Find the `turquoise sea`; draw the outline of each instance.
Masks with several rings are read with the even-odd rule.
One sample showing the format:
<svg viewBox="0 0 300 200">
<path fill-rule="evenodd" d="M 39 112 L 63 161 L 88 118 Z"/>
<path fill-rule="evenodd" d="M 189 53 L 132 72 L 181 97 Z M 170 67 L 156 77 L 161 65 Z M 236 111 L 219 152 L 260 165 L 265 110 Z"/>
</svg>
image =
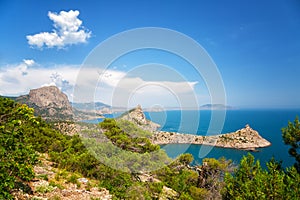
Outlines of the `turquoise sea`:
<svg viewBox="0 0 300 200">
<path fill-rule="evenodd" d="M 226 111 L 226 115 L 223 128 L 220 132 L 225 133 L 232 132 L 242 128 L 248 123 L 253 129 L 258 131 L 260 135 L 272 143 L 271 146 L 264 148 L 260 148 L 258 152 L 251 152 L 255 157 L 260 160 L 262 165 L 265 166 L 265 164 L 271 157 L 275 157 L 276 160 L 281 160 L 284 167 L 293 165 L 294 160 L 288 153 L 288 146 L 283 143 L 281 132 L 281 128 L 286 127 L 289 121 L 293 121 L 297 115 L 300 116 L 300 110 L 295 110 L 289 109 L 285 110 L 281 109 L 275 110 L 232 110 Z M 168 131 L 201 135 L 207 135 L 207 132 L 211 118 L 211 111 L 207 110 L 200 111 L 175 111 L 153 112 L 144 112 L 147 118 L 162 125 L 161 130 L 164 131 Z M 167 153 L 171 157 L 175 157 L 182 153 L 191 153 L 194 157 L 196 163 L 201 163 L 203 156 L 208 157 L 219 158 L 223 156 L 234 161 L 235 163 L 239 162 L 243 155 L 245 155 L 249 152 L 240 150 L 219 148 L 215 147 L 209 147 L 201 145 L 192 145 L 170 144 L 161 146 Z M 105 117 L 114 117 L 114 115 L 109 115 Z M 206 152 L 210 152 L 207 155 Z"/>
<path fill-rule="evenodd" d="M 248 124 L 254 129 L 258 131 L 260 135 L 272 143 L 271 146 L 264 148 L 260 148 L 258 152 L 251 152 L 255 157 L 261 161 L 263 166 L 271 157 L 275 157 L 275 159 L 282 161 L 284 167 L 293 165 L 294 160 L 288 153 L 288 146 L 284 144 L 282 139 L 281 128 L 286 127 L 289 121 L 293 121 L 297 115 L 300 116 L 300 110 L 231 110 L 226 111 L 226 115 L 222 133 L 232 132 L 242 128 L 247 124 Z M 206 136 L 211 117 L 211 111 L 203 110 L 204 111 L 168 111 L 164 114 L 156 113 L 146 113 L 146 115 L 154 121 L 159 123 L 159 116 L 167 116 L 164 124 L 161 130 L 166 131 L 171 131 L 185 133 L 189 133 Z M 179 152 L 181 153 L 181 149 L 186 149 L 185 152 L 193 155 L 196 163 L 201 163 L 202 159 L 201 148 L 206 148 L 201 145 L 182 145 L 174 144 L 170 145 L 162 146 L 171 157 L 176 157 Z M 228 149 L 213 147 L 205 157 L 219 158 L 223 156 L 234 161 L 237 164 L 242 157 L 249 152 L 232 149 Z M 195 127 L 194 123 L 198 123 L 195 120 L 195 115 L 196 117 L 198 112 L 199 120 L 197 132 L 192 132 L 189 127 Z M 184 120 L 185 123 L 180 124 L 180 120 Z M 188 119 L 181 119 L 181 116 L 183 116 Z M 188 124 L 194 124 L 191 126 Z"/>
</svg>

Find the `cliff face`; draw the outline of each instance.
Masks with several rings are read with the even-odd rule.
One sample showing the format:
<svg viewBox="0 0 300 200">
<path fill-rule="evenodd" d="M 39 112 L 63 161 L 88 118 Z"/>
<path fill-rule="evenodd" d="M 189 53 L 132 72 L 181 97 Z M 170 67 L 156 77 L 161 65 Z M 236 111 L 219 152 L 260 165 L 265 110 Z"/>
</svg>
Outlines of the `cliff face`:
<svg viewBox="0 0 300 200">
<path fill-rule="evenodd" d="M 29 94 L 24 96 L 18 97 L 16 100 L 22 103 L 26 103 L 29 107 L 31 107 L 35 109 L 35 114 L 40 116 L 46 119 L 57 120 L 69 120 L 73 118 L 73 111 L 66 94 L 62 93 L 56 86 L 46 86 L 48 87 L 44 87 L 30 90 Z"/>
<path fill-rule="evenodd" d="M 122 119 L 130 121 L 134 123 L 140 127 L 145 130 L 152 131 L 153 131 L 157 130 L 160 126 L 160 125 L 155 123 L 151 121 L 146 119 L 145 115 L 140 105 L 137 106 L 137 107 L 129 111 L 124 113 L 124 114 L 120 116 L 120 119 Z"/>
</svg>

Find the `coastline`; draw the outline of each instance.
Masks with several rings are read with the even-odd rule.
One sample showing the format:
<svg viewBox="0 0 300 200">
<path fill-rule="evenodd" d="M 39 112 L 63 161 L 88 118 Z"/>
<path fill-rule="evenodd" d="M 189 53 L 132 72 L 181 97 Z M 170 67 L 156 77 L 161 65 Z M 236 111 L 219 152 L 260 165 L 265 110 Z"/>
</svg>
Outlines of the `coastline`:
<svg viewBox="0 0 300 200">
<path fill-rule="evenodd" d="M 155 144 L 161 144 L 159 145 L 168 144 L 193 144 L 213 146 L 224 148 L 230 148 L 234 149 L 245 150 L 256 151 L 257 148 L 270 147 L 271 143 L 259 135 L 257 131 L 252 129 L 249 125 L 247 125 L 243 128 L 234 132 L 222 134 L 207 136 L 203 136 L 188 134 L 184 134 L 173 132 L 155 131 L 153 137 L 152 135 L 151 141 Z"/>
</svg>

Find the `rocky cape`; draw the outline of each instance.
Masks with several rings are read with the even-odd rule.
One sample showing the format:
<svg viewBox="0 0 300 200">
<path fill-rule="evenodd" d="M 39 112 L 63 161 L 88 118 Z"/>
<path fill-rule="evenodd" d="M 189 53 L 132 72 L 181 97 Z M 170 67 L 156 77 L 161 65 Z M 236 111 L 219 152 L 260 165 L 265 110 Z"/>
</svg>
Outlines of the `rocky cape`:
<svg viewBox="0 0 300 200">
<path fill-rule="evenodd" d="M 154 135 L 152 136 L 151 141 L 155 144 L 194 144 L 214 146 L 219 147 L 226 148 L 230 148 L 255 151 L 257 147 L 258 148 L 266 147 L 271 145 L 271 143 L 259 135 L 257 131 L 252 129 L 249 125 L 244 126 L 246 127 L 231 133 L 219 134 L 217 135 L 203 136 L 188 134 L 184 134 L 172 132 L 156 131 Z"/>
<path fill-rule="evenodd" d="M 137 106 L 137 107 L 129 111 L 119 118 L 131 121 L 138 125 L 142 128 L 146 130 L 151 131 L 154 133 L 150 139 L 155 144 L 194 144 L 214 146 L 219 147 L 226 148 L 230 148 L 255 151 L 257 147 L 258 148 L 266 147 L 271 145 L 271 143 L 259 135 L 259 133 L 248 125 L 241 129 L 231 133 L 220 134 L 207 136 L 202 136 L 190 134 L 186 134 L 173 132 L 157 131 L 160 125 L 146 119 L 145 115 L 140 105 Z"/>
</svg>

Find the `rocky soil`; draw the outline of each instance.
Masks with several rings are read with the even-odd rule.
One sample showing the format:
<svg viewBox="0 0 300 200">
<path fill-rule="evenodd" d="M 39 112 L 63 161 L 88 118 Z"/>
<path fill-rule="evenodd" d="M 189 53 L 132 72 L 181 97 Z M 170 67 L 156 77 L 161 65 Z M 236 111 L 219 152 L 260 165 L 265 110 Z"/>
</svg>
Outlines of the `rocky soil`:
<svg viewBox="0 0 300 200">
<path fill-rule="evenodd" d="M 109 191 L 104 188 L 97 188 L 98 181 L 85 178 L 80 176 L 80 175 L 53 167 L 53 163 L 48 160 L 48 154 L 41 154 L 41 163 L 34 167 L 36 178 L 29 183 L 29 187 L 31 187 L 26 190 L 31 190 L 31 194 L 28 194 L 21 191 L 15 191 L 13 194 L 16 200 L 67 200 L 88 200 L 95 199 L 108 200 L 112 199 L 112 195 L 109 194 Z"/>
</svg>

